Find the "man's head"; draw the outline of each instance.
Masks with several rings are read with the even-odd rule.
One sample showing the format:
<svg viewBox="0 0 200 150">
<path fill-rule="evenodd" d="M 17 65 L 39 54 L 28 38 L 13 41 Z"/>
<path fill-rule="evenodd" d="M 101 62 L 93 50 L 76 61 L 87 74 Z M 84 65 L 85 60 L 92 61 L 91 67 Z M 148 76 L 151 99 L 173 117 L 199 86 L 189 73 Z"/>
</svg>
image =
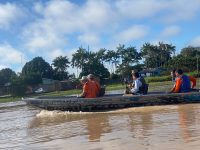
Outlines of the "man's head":
<svg viewBox="0 0 200 150">
<path fill-rule="evenodd" d="M 86 77 L 90 80 L 94 80 L 95 78 L 96 77 L 92 74 L 90 74 Z"/>
<path fill-rule="evenodd" d="M 171 76 L 174 77 L 175 75 L 176 69 L 172 69 L 174 70 L 171 70 Z"/>
<path fill-rule="evenodd" d="M 132 72 L 132 76 L 133 80 L 137 80 L 135 79 L 139 78 L 139 73 L 138 72 L 134 72 L 133 74 Z"/>
<path fill-rule="evenodd" d="M 83 84 L 87 82 L 88 80 L 89 79 L 85 76 L 82 76 L 82 78 L 80 80 L 81 83 Z"/>
<path fill-rule="evenodd" d="M 177 77 L 183 75 L 183 73 L 182 69 L 177 69 L 175 72 L 175 74 Z"/>
</svg>

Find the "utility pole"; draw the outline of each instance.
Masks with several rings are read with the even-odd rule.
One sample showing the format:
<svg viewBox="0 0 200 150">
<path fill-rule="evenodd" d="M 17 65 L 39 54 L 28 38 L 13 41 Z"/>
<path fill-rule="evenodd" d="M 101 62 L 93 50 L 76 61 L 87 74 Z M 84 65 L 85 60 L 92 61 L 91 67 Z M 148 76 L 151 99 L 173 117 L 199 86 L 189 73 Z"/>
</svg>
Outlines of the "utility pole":
<svg viewBox="0 0 200 150">
<path fill-rule="evenodd" d="M 88 54 L 89 52 L 89 44 L 88 46 Z"/>
<path fill-rule="evenodd" d="M 23 68 L 23 67 L 22 54 L 20 55 L 21 59 L 21 72 Z"/>
<path fill-rule="evenodd" d="M 199 64 L 198 56 L 197 54 L 197 76 L 199 76 L 199 65 L 198 62 Z"/>
</svg>

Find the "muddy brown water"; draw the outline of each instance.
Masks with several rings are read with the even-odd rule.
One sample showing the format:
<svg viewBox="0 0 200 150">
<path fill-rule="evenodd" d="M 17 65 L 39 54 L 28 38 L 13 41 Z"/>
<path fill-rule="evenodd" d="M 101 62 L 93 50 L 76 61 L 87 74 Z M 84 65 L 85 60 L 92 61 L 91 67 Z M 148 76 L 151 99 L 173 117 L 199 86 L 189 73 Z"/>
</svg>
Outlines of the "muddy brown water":
<svg viewBox="0 0 200 150">
<path fill-rule="evenodd" d="M 27 106 L 22 102 L 15 102 L 13 103 L 6 103 L 0 104 L 0 149 L 27 150 L 53 150 L 57 149 L 66 150 L 125 150 L 133 149 L 140 150 L 166 150 L 170 149 L 183 150 L 200 150 L 200 104 L 175 105 L 165 106 L 161 106 L 130 108 L 106 112 L 95 112 L 91 113 L 83 112 L 71 112 L 49 111 L 42 110 L 33 107 Z"/>
</svg>

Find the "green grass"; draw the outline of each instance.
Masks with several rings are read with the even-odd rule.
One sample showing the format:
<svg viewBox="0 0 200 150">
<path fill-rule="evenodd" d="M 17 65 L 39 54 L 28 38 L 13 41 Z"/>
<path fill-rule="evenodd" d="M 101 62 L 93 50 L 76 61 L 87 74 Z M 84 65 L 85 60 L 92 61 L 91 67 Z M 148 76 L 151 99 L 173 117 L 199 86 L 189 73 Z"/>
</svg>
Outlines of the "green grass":
<svg viewBox="0 0 200 150">
<path fill-rule="evenodd" d="M 81 93 L 81 90 L 80 90 L 75 89 L 75 90 L 61 91 L 52 92 L 48 93 L 39 94 L 39 96 L 62 96 L 69 95 L 73 95 Z M 38 96 L 38 94 L 36 95 L 32 95 L 34 96 Z"/>
<path fill-rule="evenodd" d="M 13 102 L 21 100 L 21 97 L 3 97 L 5 98 L 0 98 L 0 103 L 11 102 Z"/>
</svg>

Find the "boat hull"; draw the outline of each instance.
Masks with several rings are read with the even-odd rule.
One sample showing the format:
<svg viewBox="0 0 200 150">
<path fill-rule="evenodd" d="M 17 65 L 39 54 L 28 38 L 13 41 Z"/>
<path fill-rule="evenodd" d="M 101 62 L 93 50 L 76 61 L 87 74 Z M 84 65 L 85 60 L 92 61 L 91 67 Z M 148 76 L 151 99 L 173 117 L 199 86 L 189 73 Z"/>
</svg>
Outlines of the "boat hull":
<svg viewBox="0 0 200 150">
<path fill-rule="evenodd" d="M 109 95 L 102 97 L 86 99 L 84 98 L 79 98 L 71 96 L 71 97 L 64 96 L 54 97 L 44 97 L 26 98 L 22 99 L 29 105 L 30 105 L 44 109 L 51 110 L 55 110 L 76 111 L 95 111 L 106 110 L 122 108 L 131 107 L 145 106 L 162 105 L 178 104 L 195 103 L 200 103 L 200 92 L 193 92 L 191 93 L 177 93 L 173 94 L 159 93 L 153 93 L 146 95 L 133 95 L 129 96 L 115 95 Z"/>
</svg>

